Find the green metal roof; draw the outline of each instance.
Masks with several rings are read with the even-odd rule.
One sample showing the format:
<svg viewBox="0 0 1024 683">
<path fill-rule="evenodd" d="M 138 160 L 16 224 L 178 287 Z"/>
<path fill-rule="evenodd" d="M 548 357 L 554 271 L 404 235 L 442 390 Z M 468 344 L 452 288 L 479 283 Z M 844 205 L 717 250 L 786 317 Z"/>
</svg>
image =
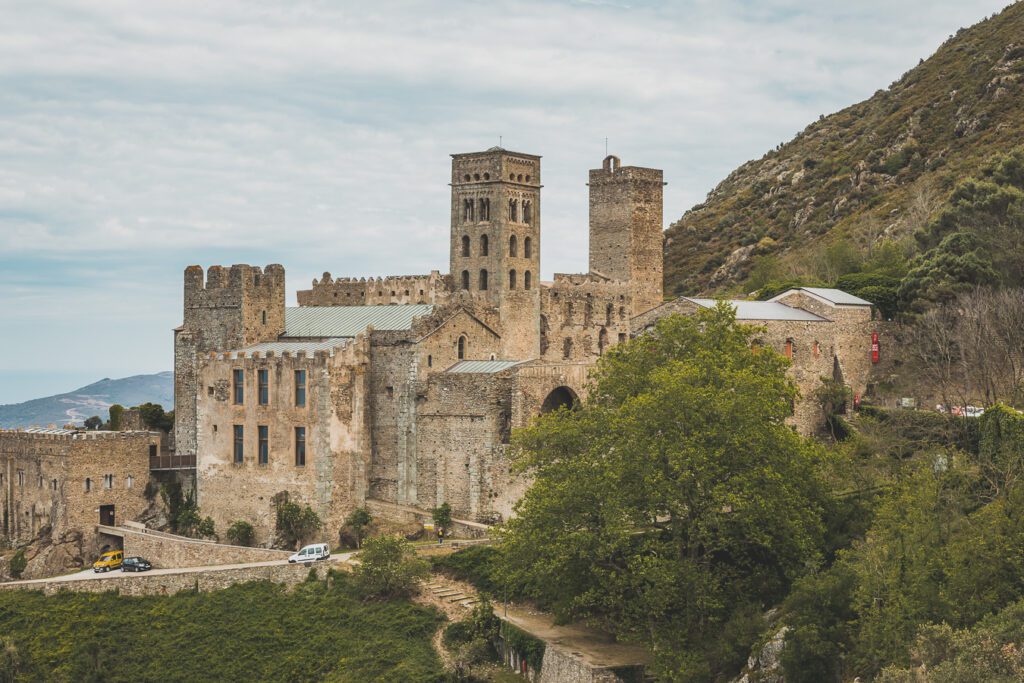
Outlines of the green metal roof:
<svg viewBox="0 0 1024 683">
<path fill-rule="evenodd" d="M 525 361 L 511 360 L 463 360 L 448 368 L 447 373 L 468 373 L 491 374 L 496 373 L 523 363 Z"/>
<path fill-rule="evenodd" d="M 377 330 L 410 330 L 414 318 L 430 314 L 434 307 L 428 304 L 409 305 L 341 306 L 324 307 L 318 306 L 285 308 L 285 331 L 282 337 L 282 341 L 290 337 L 353 337 L 370 326 Z"/>
</svg>

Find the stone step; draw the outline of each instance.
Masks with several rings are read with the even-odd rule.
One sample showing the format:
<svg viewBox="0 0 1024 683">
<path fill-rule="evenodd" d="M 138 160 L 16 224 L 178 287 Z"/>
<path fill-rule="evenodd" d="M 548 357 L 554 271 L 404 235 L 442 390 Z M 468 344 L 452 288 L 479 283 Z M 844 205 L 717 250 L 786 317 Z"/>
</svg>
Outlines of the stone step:
<svg viewBox="0 0 1024 683">
<path fill-rule="evenodd" d="M 464 593 L 460 593 L 455 595 L 445 597 L 446 601 L 451 602 L 457 602 L 465 599 L 468 597 Z"/>
<path fill-rule="evenodd" d="M 464 600 L 458 603 L 462 606 L 468 608 L 480 602 L 477 598 L 471 598 L 470 599 Z"/>
<path fill-rule="evenodd" d="M 434 591 L 434 594 L 439 597 L 447 597 L 453 595 L 460 594 L 463 592 L 456 590 L 444 590 L 442 591 Z"/>
</svg>

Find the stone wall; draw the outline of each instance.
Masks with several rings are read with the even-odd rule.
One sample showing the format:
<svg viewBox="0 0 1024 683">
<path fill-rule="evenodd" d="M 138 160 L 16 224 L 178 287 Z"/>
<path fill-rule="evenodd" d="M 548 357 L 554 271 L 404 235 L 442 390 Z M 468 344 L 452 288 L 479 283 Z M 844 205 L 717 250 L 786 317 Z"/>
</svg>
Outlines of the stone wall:
<svg viewBox="0 0 1024 683">
<path fill-rule="evenodd" d="M 540 672 L 536 679 L 536 683 L 641 683 L 645 680 L 643 665 L 619 667 L 596 666 L 572 652 L 548 644 L 545 649 Z"/>
<path fill-rule="evenodd" d="M 313 279 L 311 289 L 296 292 L 299 306 L 339 306 L 426 304 L 444 305 L 451 299 L 453 289 L 451 276 L 443 275 L 436 270 L 427 275 L 396 276 L 361 278 L 332 278 L 328 271 L 323 274 L 322 279 Z"/>
<path fill-rule="evenodd" d="M 197 373 L 197 354 L 241 348 L 259 342 L 275 340 L 285 329 L 285 274 L 283 266 L 271 263 L 265 269 L 239 263 L 227 269 L 221 266 L 209 266 L 204 282 L 203 268 L 189 265 L 184 274 L 184 309 L 182 326 L 175 330 L 174 342 L 175 370 L 175 444 L 178 453 L 191 454 L 196 452 L 196 402 L 199 389 Z"/>
<path fill-rule="evenodd" d="M 65 591 L 98 593 L 114 591 L 122 595 L 170 595 L 183 591 L 199 591 L 206 592 L 224 589 L 236 584 L 254 581 L 269 581 L 291 586 L 305 581 L 310 573 L 311 566 L 299 564 L 280 564 L 267 566 L 256 566 L 214 570 L 208 569 L 159 574 L 137 573 L 105 576 L 101 579 L 93 580 L 61 581 L 57 580 L 41 581 L 25 581 L 0 584 L 0 590 L 35 590 L 51 595 Z M 320 578 L 324 576 L 329 566 L 341 566 L 320 564 L 312 566 Z"/>
<path fill-rule="evenodd" d="M 114 529 L 101 527 L 98 533 L 121 538 L 125 556 L 140 556 L 151 562 L 155 568 L 178 568 L 211 566 L 287 560 L 292 552 L 264 548 L 235 546 L 206 540 L 194 539 L 148 530 L 130 530 L 122 527 Z"/>
<path fill-rule="evenodd" d="M 541 305 L 539 357 L 552 362 L 593 361 L 614 345 L 628 339 L 630 328 L 630 313 L 632 309 L 632 295 L 628 284 L 610 281 L 597 275 L 570 275 L 556 274 L 554 283 L 541 289 Z"/>
<path fill-rule="evenodd" d="M 333 542 L 346 515 L 365 498 L 366 467 L 369 458 L 368 395 L 369 338 L 363 334 L 329 352 L 266 354 L 219 353 L 201 360 L 199 396 L 197 402 L 199 430 L 197 463 L 198 501 L 202 514 L 212 516 L 218 533 L 223 534 L 234 520 L 245 520 L 254 525 L 260 544 L 272 540 L 276 519 L 275 496 L 286 491 L 292 501 L 313 507 L 324 523 L 319 539 Z M 261 406 L 257 401 L 257 372 L 263 368 L 269 372 L 269 403 Z M 243 370 L 245 379 L 244 403 L 236 406 L 232 394 L 232 371 Z M 295 370 L 306 371 L 306 406 L 295 406 Z M 305 427 L 306 442 L 305 465 L 296 463 L 296 427 Z M 259 426 L 268 427 L 268 463 L 259 463 Z M 234 456 L 234 426 L 243 426 L 243 460 L 236 464 Z"/>
<path fill-rule="evenodd" d="M 93 545 L 93 529 L 101 520 L 101 515 L 109 511 L 115 521 L 137 519 L 147 508 L 149 503 L 144 494 L 149 475 L 149 456 L 152 448 L 159 452 L 160 434 L 147 432 L 80 432 L 69 434 L 40 434 L 12 431 L 0 431 L 0 494 L 3 504 L 3 535 L 14 544 L 28 543 L 48 527 L 52 539 L 59 540 L 74 530 L 81 533 L 85 543 L 82 552 L 88 554 Z"/>
</svg>

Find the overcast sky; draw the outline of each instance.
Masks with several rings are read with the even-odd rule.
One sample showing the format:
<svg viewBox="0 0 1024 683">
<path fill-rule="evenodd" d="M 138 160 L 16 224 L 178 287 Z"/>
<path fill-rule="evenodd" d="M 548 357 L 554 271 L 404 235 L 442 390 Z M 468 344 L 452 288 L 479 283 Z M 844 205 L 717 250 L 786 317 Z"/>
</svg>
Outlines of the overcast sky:
<svg viewBox="0 0 1024 683">
<path fill-rule="evenodd" d="M 288 303 L 325 270 L 337 275 L 414 274 L 447 269 L 449 154 L 494 146 L 543 155 L 543 276 L 586 269 L 586 175 L 604 157 L 605 139 L 625 163 L 665 169 L 665 225 L 696 203 L 732 169 L 794 135 L 817 117 L 868 97 L 932 53 L 950 34 L 999 10 L 1007 0 L 699 0 L 672 2 L 599 0 L 454 2 L 320 2 L 244 0 L 84 0 L 63 2 L 0 0 L 0 403 L 15 402 L 75 388 L 105 376 L 117 377 L 172 369 L 171 329 L 181 322 L 182 271 L 188 264 L 282 263 L 288 278 Z"/>
</svg>

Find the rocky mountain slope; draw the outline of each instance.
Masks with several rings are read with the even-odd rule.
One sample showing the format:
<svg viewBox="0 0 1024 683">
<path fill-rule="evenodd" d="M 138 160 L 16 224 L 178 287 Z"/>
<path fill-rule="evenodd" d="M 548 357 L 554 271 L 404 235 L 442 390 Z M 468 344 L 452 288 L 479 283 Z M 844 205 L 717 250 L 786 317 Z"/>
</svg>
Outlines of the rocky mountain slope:
<svg viewBox="0 0 1024 683">
<path fill-rule="evenodd" d="M 0 405 L 0 428 L 11 428 L 54 425 L 61 426 L 70 423 L 81 425 L 89 416 L 98 415 L 106 419 L 109 407 L 116 403 L 125 406 L 133 406 L 148 402 L 160 404 L 169 410 L 173 408 L 173 373 L 168 371 L 149 375 L 139 375 L 118 379 L 107 378 L 70 392 L 14 404 Z"/>
<path fill-rule="evenodd" d="M 865 253 L 884 239 L 904 244 L 911 253 L 914 247 L 908 236 L 924 224 L 948 196 L 957 180 L 976 174 L 987 158 L 1024 143 L 1024 3 L 1016 3 L 994 16 L 954 35 L 933 54 L 890 86 L 865 101 L 814 122 L 791 141 L 736 169 L 708 195 L 706 201 L 685 213 L 666 233 L 666 294 L 751 290 L 751 272 L 771 270 L 771 277 L 828 280 L 831 274 L 821 256 L 829 246 L 843 240 Z"/>
</svg>

